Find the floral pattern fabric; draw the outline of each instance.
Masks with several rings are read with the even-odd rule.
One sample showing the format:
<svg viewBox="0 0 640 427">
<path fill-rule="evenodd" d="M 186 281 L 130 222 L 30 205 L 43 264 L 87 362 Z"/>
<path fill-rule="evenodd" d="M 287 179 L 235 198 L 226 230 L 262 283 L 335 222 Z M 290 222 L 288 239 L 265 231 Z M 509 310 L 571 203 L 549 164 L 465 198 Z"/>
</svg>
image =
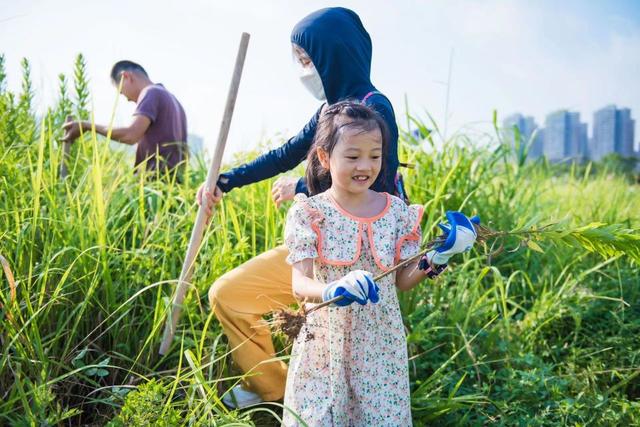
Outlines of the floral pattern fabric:
<svg viewBox="0 0 640 427">
<path fill-rule="evenodd" d="M 294 412 L 284 411 L 283 426 L 301 426 L 300 418 L 309 426 L 411 426 L 411 421 L 408 364 L 405 334 L 395 287 L 395 272 L 378 280 L 380 301 L 375 304 L 323 308 L 309 315 L 306 323 L 293 346 L 288 374 L 284 405 Z M 309 198 L 297 196 L 297 203 L 289 210 L 285 231 L 285 240 L 290 252 L 287 261 L 292 264 L 307 258 L 314 259 L 314 278 L 325 285 L 357 269 L 367 270 L 376 276 L 392 267 L 395 262 L 418 252 L 421 239 L 420 222 L 423 209 L 419 206 L 408 206 L 398 198 L 386 194 L 388 204 L 378 216 L 370 218 L 358 218 L 345 211 L 326 192 Z"/>
</svg>

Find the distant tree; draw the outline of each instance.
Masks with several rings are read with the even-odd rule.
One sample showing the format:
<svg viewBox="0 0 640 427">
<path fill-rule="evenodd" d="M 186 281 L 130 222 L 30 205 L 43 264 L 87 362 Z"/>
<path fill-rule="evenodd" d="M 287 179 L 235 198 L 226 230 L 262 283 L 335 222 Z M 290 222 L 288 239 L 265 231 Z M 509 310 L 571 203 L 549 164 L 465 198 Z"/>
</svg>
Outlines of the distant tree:
<svg viewBox="0 0 640 427">
<path fill-rule="evenodd" d="M 639 159 L 635 157 L 624 157 L 617 153 L 610 153 L 604 157 L 596 164 L 596 168 L 600 170 L 618 174 L 622 174 L 631 178 L 635 177 L 636 171 L 635 173 L 636 167 L 639 163 Z"/>
</svg>

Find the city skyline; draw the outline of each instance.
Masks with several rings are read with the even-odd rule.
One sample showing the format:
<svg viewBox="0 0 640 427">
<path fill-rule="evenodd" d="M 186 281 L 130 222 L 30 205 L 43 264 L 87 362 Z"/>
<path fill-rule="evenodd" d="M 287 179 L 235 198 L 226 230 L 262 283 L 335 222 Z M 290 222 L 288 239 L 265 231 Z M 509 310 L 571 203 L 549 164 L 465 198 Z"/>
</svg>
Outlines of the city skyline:
<svg viewBox="0 0 640 427">
<path fill-rule="evenodd" d="M 631 109 L 624 107 L 619 108 L 614 104 L 609 104 L 593 112 L 593 123 L 590 134 L 588 124 L 583 122 L 579 112 L 562 109 L 552 111 L 545 116 L 544 127 L 539 126 L 533 116 L 526 116 L 518 112 L 509 115 L 502 122 L 503 134 L 511 144 L 515 144 L 516 136 L 513 131 L 514 126 L 518 129 L 523 142 L 529 143 L 528 157 L 533 160 L 543 155 L 550 161 L 554 162 L 570 160 L 592 160 L 597 161 L 609 154 L 616 153 L 624 157 L 633 157 L 640 158 L 640 148 L 635 140 L 635 121 L 631 116 Z"/>
</svg>

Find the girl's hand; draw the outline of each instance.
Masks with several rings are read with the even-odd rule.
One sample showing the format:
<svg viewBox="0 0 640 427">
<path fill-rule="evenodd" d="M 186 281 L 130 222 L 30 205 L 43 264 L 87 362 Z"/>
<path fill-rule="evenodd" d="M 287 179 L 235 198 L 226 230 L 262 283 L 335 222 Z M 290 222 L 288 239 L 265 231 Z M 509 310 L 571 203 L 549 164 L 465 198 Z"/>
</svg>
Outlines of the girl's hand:
<svg viewBox="0 0 640 427">
<path fill-rule="evenodd" d="M 418 263 L 418 269 L 422 271 L 425 276 L 430 279 L 433 279 L 438 276 L 447 268 L 448 264 L 432 264 L 430 261 L 429 254 L 424 254 L 420 259 Z"/>
<path fill-rule="evenodd" d="M 278 209 L 281 203 L 287 200 L 293 200 L 295 193 L 296 187 L 298 180 L 297 178 L 286 176 L 282 176 L 275 181 L 272 187 L 272 198 L 275 203 Z"/>
<path fill-rule="evenodd" d="M 196 198 L 198 206 L 203 206 L 208 219 L 210 218 L 213 212 L 215 205 L 219 204 L 222 199 L 223 193 L 217 185 L 212 195 L 209 189 L 205 189 L 205 183 L 203 183 L 198 190 Z M 205 203 L 203 204 L 203 199 Z"/>
<path fill-rule="evenodd" d="M 429 264 L 435 264 L 440 265 L 447 264 L 449 259 L 454 255 L 465 252 L 471 249 L 477 238 L 477 234 L 474 225 L 480 223 L 480 219 L 476 216 L 470 218 L 466 217 L 463 213 L 455 211 L 447 211 L 446 215 L 448 223 L 438 225 L 444 233 L 445 241 L 434 249 L 426 254 Z"/>
<path fill-rule="evenodd" d="M 322 295 L 323 301 L 327 301 L 339 296 L 343 296 L 343 298 L 332 305 L 339 306 L 346 306 L 356 302 L 361 305 L 365 305 L 369 301 L 376 304 L 379 300 L 379 286 L 374 282 L 372 274 L 366 271 L 360 270 L 356 270 L 349 273 L 342 278 L 329 284 L 323 291 Z"/>
</svg>

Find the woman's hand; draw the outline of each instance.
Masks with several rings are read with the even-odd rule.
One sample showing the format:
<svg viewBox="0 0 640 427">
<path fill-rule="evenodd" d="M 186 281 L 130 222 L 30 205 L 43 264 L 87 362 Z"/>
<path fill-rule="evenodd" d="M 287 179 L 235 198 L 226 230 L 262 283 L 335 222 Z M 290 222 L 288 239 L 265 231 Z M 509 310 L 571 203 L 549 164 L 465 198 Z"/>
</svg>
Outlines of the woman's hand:
<svg viewBox="0 0 640 427">
<path fill-rule="evenodd" d="M 289 200 L 293 200 L 295 193 L 298 178 L 291 177 L 287 176 L 282 176 L 275 181 L 272 187 L 272 198 L 278 209 L 282 202 Z"/>
<path fill-rule="evenodd" d="M 213 208 L 222 201 L 223 193 L 217 185 L 213 193 L 209 189 L 205 189 L 206 183 L 203 183 L 198 190 L 196 199 L 198 205 L 203 207 L 207 216 L 207 221 L 209 220 L 213 212 Z"/>
</svg>

